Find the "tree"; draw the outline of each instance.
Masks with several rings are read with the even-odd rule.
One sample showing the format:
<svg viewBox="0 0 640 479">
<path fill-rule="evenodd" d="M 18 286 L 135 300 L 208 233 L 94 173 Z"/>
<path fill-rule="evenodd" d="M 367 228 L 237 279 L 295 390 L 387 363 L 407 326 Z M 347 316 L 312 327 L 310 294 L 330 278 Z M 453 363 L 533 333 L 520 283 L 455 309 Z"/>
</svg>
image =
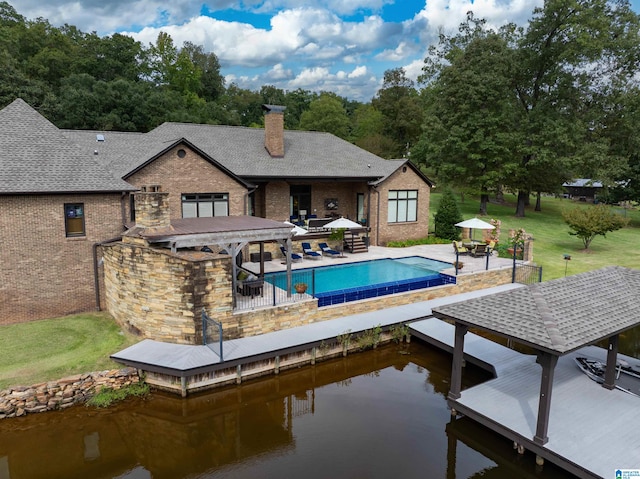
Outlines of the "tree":
<svg viewBox="0 0 640 479">
<path fill-rule="evenodd" d="M 462 216 L 458 208 L 453 192 L 449 189 L 445 189 L 442 195 L 439 206 L 434 218 L 435 233 L 437 237 L 454 241 L 459 239 L 460 233 L 455 224 L 462 221 Z"/>
<path fill-rule="evenodd" d="M 412 153 L 412 158 L 434 168 L 438 177 L 446 183 L 480 193 L 480 214 L 486 215 L 489 192 L 497 190 L 504 181 L 504 170 L 521 143 L 521 136 L 517 133 L 518 110 L 512 88 L 514 67 L 512 54 L 506 40 L 501 35 L 474 28 L 473 38 L 468 39 L 464 50 L 451 50 L 447 56 L 449 64 L 440 68 L 438 80 L 425 89 L 425 117 L 422 134 L 418 145 Z"/>
<path fill-rule="evenodd" d="M 622 228 L 627 225 L 628 219 L 612 212 L 609 206 L 600 204 L 582 208 L 575 208 L 563 212 L 563 218 L 572 230 L 569 234 L 580 238 L 583 242 L 585 250 L 589 249 L 590 244 L 597 235 L 601 235 L 605 237 L 607 232 L 615 231 Z"/>
<path fill-rule="evenodd" d="M 407 77 L 404 68 L 398 68 L 385 71 L 383 85 L 372 101 L 373 107 L 383 115 L 384 123 L 382 135 L 392 140 L 386 144 L 390 144 L 386 151 L 381 152 L 381 156 L 388 158 L 400 158 L 405 157 L 409 150 L 419 138 L 422 119 L 422 111 L 419 100 L 419 96 L 412 80 Z"/>
<path fill-rule="evenodd" d="M 561 184 L 582 168 L 585 162 L 596 163 L 611 159 L 606 153 L 608 141 L 603 134 L 601 110 L 597 106 L 612 104 L 611 99 L 637 81 L 634 76 L 640 62 L 640 44 L 637 40 L 640 29 L 639 16 L 632 12 L 627 1 L 587 0 L 547 0 L 542 8 L 536 8 L 526 30 L 507 25 L 496 32 L 487 31 L 484 21 L 475 19 L 471 13 L 456 36 L 442 38 L 439 48 L 431 49 L 425 63 L 423 81 L 429 82 L 427 98 L 432 101 L 443 91 L 455 84 L 447 72 L 460 74 L 471 73 L 482 75 L 481 60 L 492 60 L 491 55 L 476 48 L 480 44 L 488 46 L 490 40 L 497 46 L 495 60 L 503 58 L 511 70 L 505 71 L 496 60 L 491 71 L 484 71 L 484 78 L 491 81 L 488 90 L 493 97 L 506 84 L 498 79 L 509 80 L 509 89 L 497 106 L 506 107 L 508 101 L 514 100 L 512 112 L 499 108 L 486 110 L 486 114 L 494 117 L 483 122 L 482 131 L 492 124 L 499 125 L 498 116 L 508 113 L 511 120 L 503 130 L 507 137 L 490 136 L 490 140 L 502 153 L 482 138 L 477 145 L 467 142 L 458 145 L 461 134 L 453 134 L 449 150 L 449 159 L 461 155 L 470 161 L 486 158 L 486 151 L 497 153 L 494 157 L 500 160 L 500 178 L 509 189 L 519 192 L 515 216 L 523 216 L 530 193 L 556 192 Z M 470 113 L 478 97 L 473 93 L 469 99 L 459 96 L 446 114 L 452 117 L 455 109 L 467 108 Z M 481 120 L 479 116 L 458 124 L 470 136 Z M 423 144 L 416 151 L 428 157 L 428 147 Z M 440 134 L 448 138 L 450 131 L 440 127 Z M 466 167 L 456 172 L 459 177 L 466 173 Z M 474 48 L 477 56 L 467 55 Z M 432 125 L 426 122 L 423 132 Z M 471 85 L 480 91 L 481 85 Z"/>
<path fill-rule="evenodd" d="M 307 130 L 329 132 L 341 138 L 346 139 L 349 135 L 350 122 L 342 102 L 335 94 L 323 92 L 318 99 L 311 102 L 309 109 L 301 115 L 300 124 L 300 129 Z"/>
</svg>

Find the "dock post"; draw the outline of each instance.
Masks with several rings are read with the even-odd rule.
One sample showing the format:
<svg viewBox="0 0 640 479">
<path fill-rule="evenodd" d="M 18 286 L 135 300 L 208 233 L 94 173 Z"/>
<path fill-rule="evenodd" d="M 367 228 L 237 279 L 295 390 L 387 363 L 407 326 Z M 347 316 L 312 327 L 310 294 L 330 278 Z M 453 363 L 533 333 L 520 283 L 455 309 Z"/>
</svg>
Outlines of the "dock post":
<svg viewBox="0 0 640 479">
<path fill-rule="evenodd" d="M 187 378 L 185 377 L 181 377 L 181 397 L 185 398 L 186 396 L 187 398 Z"/>
<path fill-rule="evenodd" d="M 615 388 L 616 370 L 616 366 L 618 350 L 619 338 L 617 334 L 609 338 L 609 342 L 608 347 L 604 381 L 602 385 L 605 388 L 611 390 Z"/>
<path fill-rule="evenodd" d="M 555 367 L 558 360 L 558 356 L 547 353 L 541 352 L 538 357 L 538 361 L 542 367 L 537 424 L 536 429 L 536 433 L 533 439 L 536 444 L 543 445 L 548 442 L 548 424 L 550 415 L 551 397 Z"/>
<path fill-rule="evenodd" d="M 448 395 L 448 399 L 452 400 L 456 400 L 461 397 L 462 377 L 462 371 L 464 360 L 464 337 L 468 330 L 467 326 L 457 322 L 455 324 L 455 337 L 451 379 L 451 386 Z"/>
<path fill-rule="evenodd" d="M 545 465 L 544 464 L 544 458 L 538 455 L 536 455 L 536 465 L 541 466 Z"/>
<path fill-rule="evenodd" d="M 276 356 L 274 360 L 274 372 L 275 374 L 279 374 L 280 364 L 280 356 Z"/>
<path fill-rule="evenodd" d="M 242 380 L 242 369 L 240 364 L 238 364 L 236 370 L 236 384 L 241 384 Z"/>
<path fill-rule="evenodd" d="M 316 347 L 313 347 L 311 351 L 311 365 L 315 365 L 316 359 Z"/>
</svg>

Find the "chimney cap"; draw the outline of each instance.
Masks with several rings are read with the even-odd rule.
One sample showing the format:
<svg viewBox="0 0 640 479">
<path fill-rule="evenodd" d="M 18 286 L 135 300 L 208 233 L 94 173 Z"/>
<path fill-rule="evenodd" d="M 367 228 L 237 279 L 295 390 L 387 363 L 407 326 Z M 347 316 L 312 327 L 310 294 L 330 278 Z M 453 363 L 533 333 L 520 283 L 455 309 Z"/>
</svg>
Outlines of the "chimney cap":
<svg viewBox="0 0 640 479">
<path fill-rule="evenodd" d="M 268 113 L 283 113 L 286 108 L 285 106 L 276 105 L 264 104 L 263 103 L 262 108 L 263 110 Z"/>
</svg>

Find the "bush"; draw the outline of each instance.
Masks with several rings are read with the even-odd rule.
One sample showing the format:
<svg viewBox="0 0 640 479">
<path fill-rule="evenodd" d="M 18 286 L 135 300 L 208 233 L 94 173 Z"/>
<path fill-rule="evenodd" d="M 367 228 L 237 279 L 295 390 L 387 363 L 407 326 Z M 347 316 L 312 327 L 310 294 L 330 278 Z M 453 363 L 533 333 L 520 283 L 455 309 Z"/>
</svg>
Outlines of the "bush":
<svg viewBox="0 0 640 479">
<path fill-rule="evenodd" d="M 434 217 L 435 233 L 437 237 L 451 241 L 458 240 L 460 237 L 460 230 L 454 225 L 462 221 L 462 216 L 459 210 L 454 196 L 451 190 L 447 189 L 443 192 L 437 212 Z"/>
<path fill-rule="evenodd" d="M 114 389 L 110 387 L 105 387 L 87 401 L 86 405 L 98 408 L 106 408 L 117 402 L 122 401 L 128 397 L 132 396 L 137 397 L 145 397 L 149 392 L 149 386 L 145 383 L 134 383 L 119 389 Z"/>
</svg>

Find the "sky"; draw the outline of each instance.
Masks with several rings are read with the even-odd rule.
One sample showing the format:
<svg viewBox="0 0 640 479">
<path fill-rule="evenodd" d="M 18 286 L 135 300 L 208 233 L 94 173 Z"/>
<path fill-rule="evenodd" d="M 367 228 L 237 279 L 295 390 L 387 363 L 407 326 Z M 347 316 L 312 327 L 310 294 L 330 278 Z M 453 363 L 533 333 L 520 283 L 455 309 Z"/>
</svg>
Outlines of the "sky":
<svg viewBox="0 0 640 479">
<path fill-rule="evenodd" d="M 508 22 L 525 25 L 535 7 L 543 5 L 541 0 L 229 0 L 9 0 L 16 10 L 27 19 L 46 18 L 53 26 L 74 25 L 84 32 L 96 32 L 102 36 L 117 33 L 127 34 L 146 45 L 154 43 L 161 31 L 169 33 L 178 47 L 189 41 L 217 54 L 227 86 L 233 82 L 241 88 L 257 90 L 264 85 L 272 85 L 285 90 L 331 91 L 353 100 L 369 102 L 382 84 L 384 72 L 389 69 L 403 67 L 409 79 L 417 79 L 429 46 L 436 42 L 440 31 L 452 35 L 470 10 L 496 27 Z M 640 13 L 640 0 L 631 0 L 634 10 Z"/>
</svg>

